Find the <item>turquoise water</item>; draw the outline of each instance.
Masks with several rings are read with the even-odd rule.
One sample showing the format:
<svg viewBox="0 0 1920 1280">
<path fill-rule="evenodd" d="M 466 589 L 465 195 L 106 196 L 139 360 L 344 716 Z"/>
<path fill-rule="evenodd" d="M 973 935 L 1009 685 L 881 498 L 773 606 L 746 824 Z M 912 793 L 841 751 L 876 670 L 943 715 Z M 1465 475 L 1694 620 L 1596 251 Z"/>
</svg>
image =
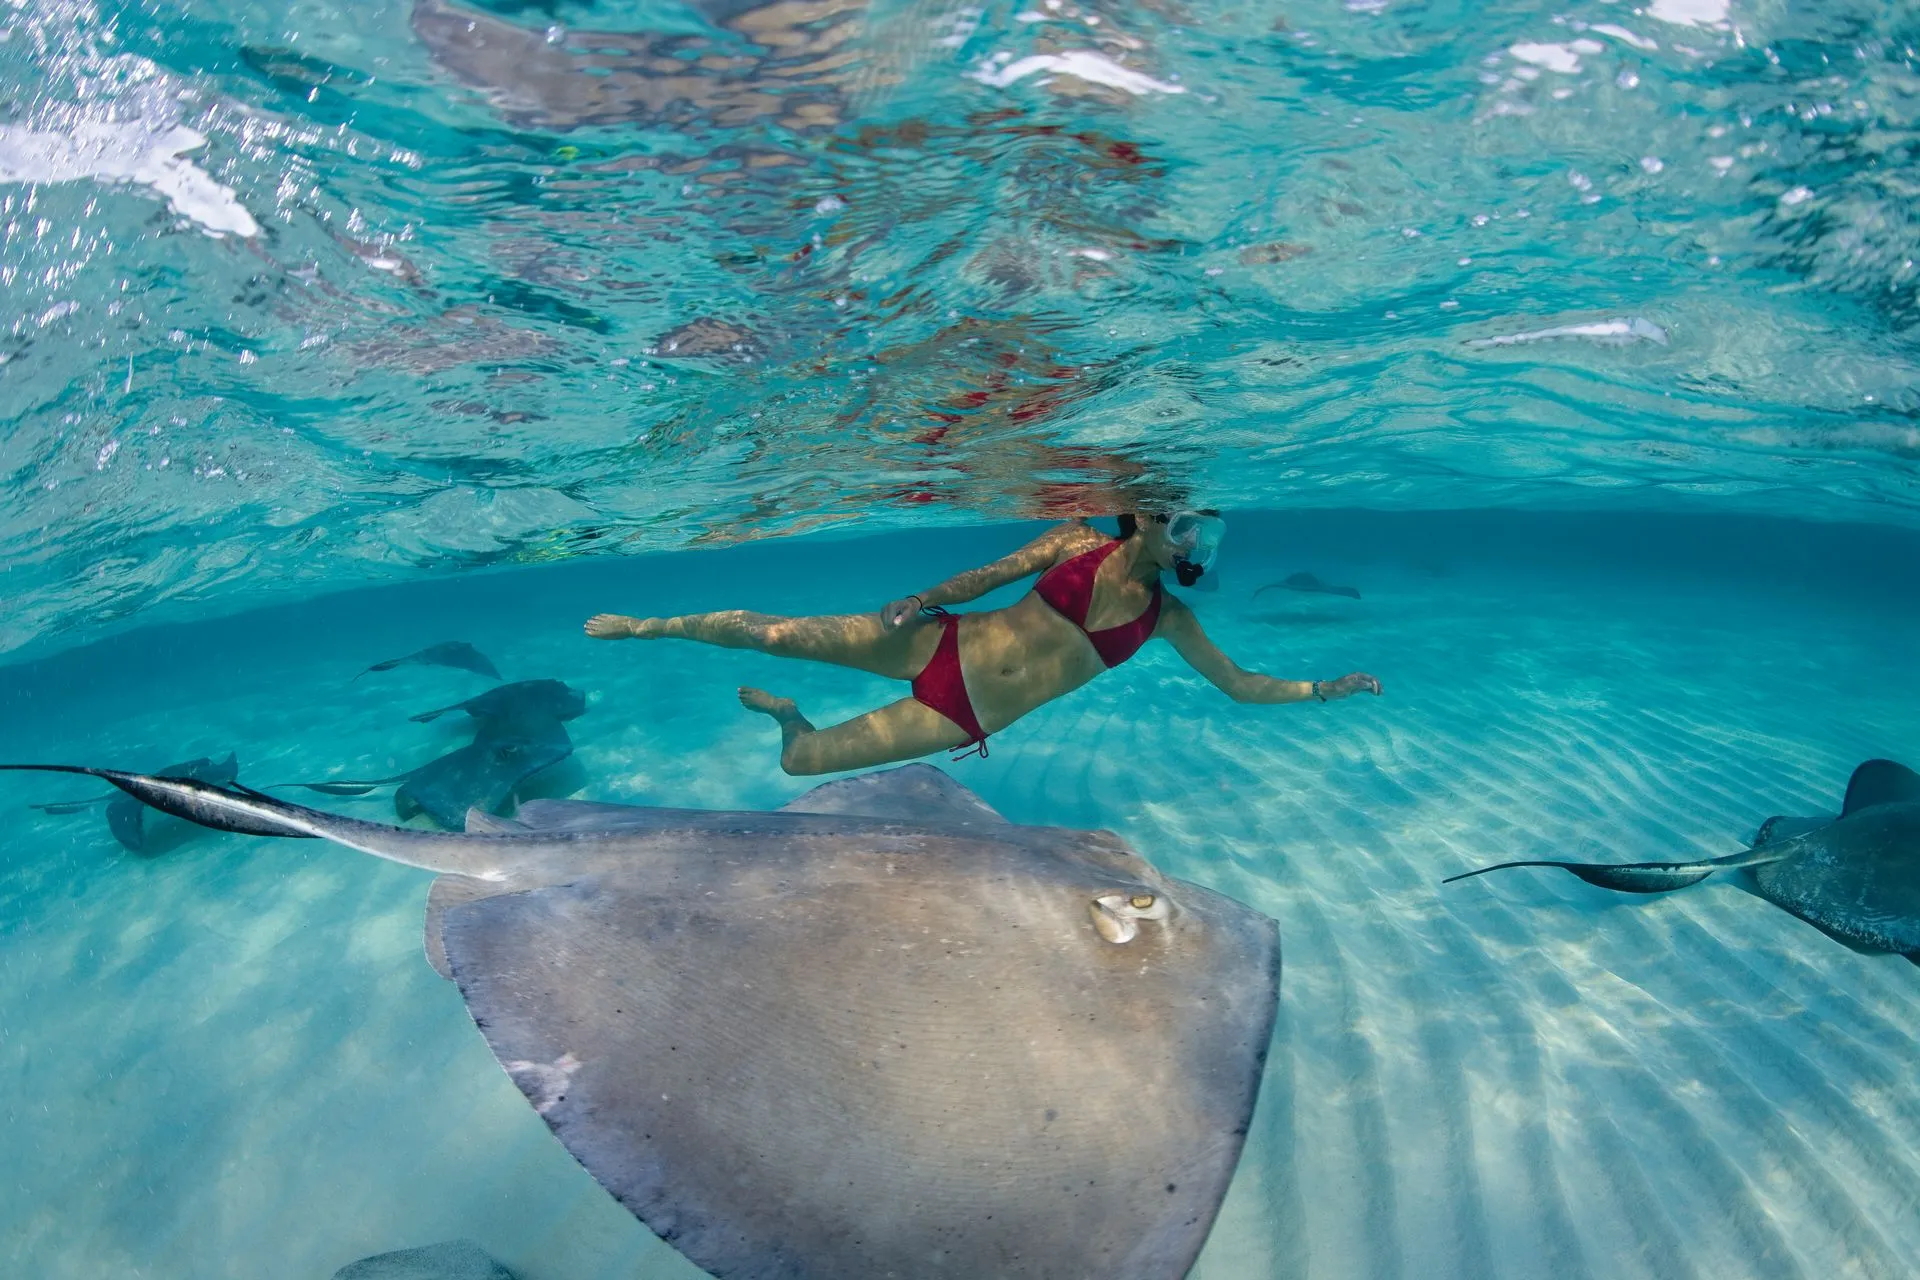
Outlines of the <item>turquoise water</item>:
<svg viewBox="0 0 1920 1280">
<path fill-rule="evenodd" d="M 1920 971 L 1901 957 L 1857 955 L 1728 883 L 1637 901 L 1536 872 L 1440 888 L 1440 877 L 1505 857 L 1667 858 L 1730 852 L 1767 813 L 1829 811 L 1858 760 L 1910 751 L 1920 732 L 1914 538 L 1865 527 L 1713 519 L 1347 512 L 1236 517 L 1236 579 L 1198 607 L 1228 651 L 1273 671 L 1376 670 L 1388 695 L 1324 708 L 1235 706 L 1159 647 L 996 737 L 992 756 L 946 767 L 1014 820 L 1111 826 L 1170 873 L 1229 892 L 1280 920 L 1286 961 L 1280 1026 L 1243 1165 L 1196 1274 L 1205 1277 L 1905 1277 L 1920 1259 L 1920 1106 L 1911 1079 Z M 52 1277 L 314 1276 L 378 1251 L 470 1237 L 531 1280 L 696 1275 L 593 1185 L 494 1064 L 456 995 L 420 958 L 427 875 L 321 843 L 201 834 L 152 859 L 128 856 L 95 816 L 45 817 L 18 806 L 90 793 L 78 779 L 7 782 L 10 836 L 0 887 L 0 1079 L 7 1081 L 0 1235 L 20 1271 Z M 203 623 L 144 629 L 7 670 L 0 683 L 4 756 L 148 764 L 237 751 L 244 779 L 381 775 L 444 751 L 459 735 L 404 719 L 485 686 L 477 676 L 425 667 L 350 680 L 366 663 L 451 634 L 471 638 L 511 677 L 562 677 L 592 698 L 572 728 L 583 795 L 627 802 L 770 808 L 806 787 L 778 771 L 772 726 L 733 704 L 732 685 L 759 682 L 831 720 L 894 696 L 894 685 L 857 673 L 687 645 L 593 645 L 575 637 L 578 617 L 602 607 L 702 609 L 742 598 L 796 613 L 856 608 L 873 581 L 916 581 L 985 560 L 1031 531 L 1004 527 L 590 561 L 343 594 Z M 1252 591 L 1304 562 L 1363 588 L 1360 600 Z M 377 819 L 392 811 L 377 797 L 319 803 Z"/>
<path fill-rule="evenodd" d="M 235 752 L 245 782 L 390 775 L 460 745 L 460 725 L 407 719 L 485 689 L 477 676 L 418 666 L 352 680 L 369 663 L 452 637 L 476 643 L 510 679 L 561 678 L 590 696 L 551 791 L 630 803 L 768 809 L 805 789 L 779 771 L 774 729 L 733 702 L 739 683 L 794 697 L 823 724 L 900 696 L 888 681 L 734 651 L 584 641 L 591 612 L 857 612 L 1008 552 L 1050 519 L 1174 502 L 1229 512 L 1222 590 L 1189 597 L 1213 638 L 1245 665 L 1292 678 L 1373 671 L 1387 695 L 1322 707 L 1235 706 L 1160 646 L 994 737 L 991 756 L 942 766 L 1016 821 L 1112 828 L 1168 873 L 1222 890 L 1279 920 L 1286 957 L 1280 1020 L 1245 1158 L 1196 1275 L 1237 1277 L 1885 1277 L 1920 1275 L 1920 967 L 1851 951 L 1721 878 L 1669 897 L 1624 899 L 1544 871 L 1439 886 L 1442 877 L 1506 858 L 1667 859 L 1732 853 L 1768 814 L 1833 811 L 1854 764 L 1879 755 L 1920 764 L 1920 428 L 1916 12 L 1909 6 L 1682 0 L 1574 5 L 1052 3 L 676 7 L 548 0 L 358 5 L 14 0 L 0 16 L 0 758 L 146 767 Z M 150 858 L 123 851 L 99 816 L 28 809 L 94 793 L 77 779 L 8 777 L 0 806 L 0 1260 L 36 1277 L 315 1277 L 374 1252 L 466 1236 L 530 1280 L 696 1275 L 593 1183 L 526 1104 L 419 949 L 427 874 L 313 843 L 174 831 Z M 1360 600 L 1258 589 L 1301 569 L 1361 588 Z M 383 794 L 316 803 L 385 820 Z"/>
</svg>

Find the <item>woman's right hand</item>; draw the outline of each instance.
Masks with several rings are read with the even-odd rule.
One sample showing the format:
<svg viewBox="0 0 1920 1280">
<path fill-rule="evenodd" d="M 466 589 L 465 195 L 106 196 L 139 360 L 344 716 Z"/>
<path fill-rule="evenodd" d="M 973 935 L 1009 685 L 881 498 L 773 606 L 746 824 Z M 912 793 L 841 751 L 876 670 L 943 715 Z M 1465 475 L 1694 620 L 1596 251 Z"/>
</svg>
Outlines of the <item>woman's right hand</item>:
<svg viewBox="0 0 1920 1280">
<path fill-rule="evenodd" d="M 1332 680 L 1319 682 L 1320 695 L 1326 700 L 1339 700 L 1364 691 L 1379 696 L 1382 692 L 1381 683 L 1374 677 L 1365 673 L 1354 673 Z"/>
<path fill-rule="evenodd" d="M 893 601 L 883 607 L 880 615 L 883 629 L 889 632 L 899 629 L 917 616 L 922 606 L 919 597 L 909 597 Z"/>
<path fill-rule="evenodd" d="M 628 616 L 610 613 L 604 613 L 593 616 L 585 624 L 585 634 L 590 637 L 604 639 L 623 639 L 632 638 L 637 634 L 635 626 L 636 620 Z"/>
</svg>

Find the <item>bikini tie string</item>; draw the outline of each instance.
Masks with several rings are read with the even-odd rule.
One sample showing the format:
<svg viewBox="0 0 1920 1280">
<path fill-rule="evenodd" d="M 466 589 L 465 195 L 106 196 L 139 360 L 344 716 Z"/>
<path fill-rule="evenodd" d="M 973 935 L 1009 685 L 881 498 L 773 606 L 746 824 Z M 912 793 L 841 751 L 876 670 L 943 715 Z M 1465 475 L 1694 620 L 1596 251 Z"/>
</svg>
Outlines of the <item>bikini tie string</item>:
<svg viewBox="0 0 1920 1280">
<path fill-rule="evenodd" d="M 950 761 L 955 761 L 975 755 L 984 760 L 989 756 L 986 736 L 971 744 L 964 744 L 953 749 L 949 757 Z"/>
</svg>

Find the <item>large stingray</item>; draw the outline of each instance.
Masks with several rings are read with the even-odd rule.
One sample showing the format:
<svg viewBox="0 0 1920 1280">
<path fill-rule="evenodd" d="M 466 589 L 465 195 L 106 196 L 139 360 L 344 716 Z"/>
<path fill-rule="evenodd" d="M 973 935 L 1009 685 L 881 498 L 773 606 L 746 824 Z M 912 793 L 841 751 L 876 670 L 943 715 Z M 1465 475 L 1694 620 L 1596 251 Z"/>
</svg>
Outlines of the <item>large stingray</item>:
<svg viewBox="0 0 1920 1280">
<path fill-rule="evenodd" d="M 1852 773 L 1839 818 L 1771 816 L 1761 827 L 1749 850 L 1705 861 L 1611 865 L 1548 861 L 1517 861 L 1449 877 L 1446 883 L 1512 867 L 1558 867 L 1600 887 L 1634 893 L 1662 892 L 1695 884 L 1718 870 L 1749 869 L 1757 894 L 1847 944 L 1868 951 L 1902 953 L 1920 964 L 1920 774 L 1890 760 L 1869 760 Z"/>
<path fill-rule="evenodd" d="M 145 822 L 147 807 L 120 790 L 80 801 L 46 803 L 30 806 L 51 814 L 73 814 L 104 804 L 108 828 L 118 842 L 132 853 L 157 854 L 178 840 L 166 838 L 167 828 L 175 828 L 179 834 L 179 824 L 163 820 L 157 829 L 149 829 Z M 222 761 L 202 757 L 168 766 L 154 776 L 174 779 L 189 778 L 219 785 L 229 784 L 237 779 L 237 760 L 232 752 Z"/>
<path fill-rule="evenodd" d="M 244 789 L 54 765 L 100 777 L 156 807 L 224 830 L 318 838 L 442 873 L 430 892 L 427 928 L 496 1057 L 571 1153 L 621 1202 L 695 1263 L 724 1280 L 841 1280 L 853 1277 L 1179 1277 L 1191 1266 L 1217 1211 L 1248 1129 L 1275 1013 L 1280 950 L 1273 921 L 1217 893 L 1161 875 L 1110 833 L 1012 825 L 927 765 L 831 784 L 775 814 L 530 803 L 518 823 L 478 820 L 490 832 L 455 834 L 386 827 L 304 808 Z"/>
<path fill-rule="evenodd" d="M 403 665 L 434 665 L 469 671 L 496 680 L 502 677 L 492 662 L 472 645 L 463 641 L 449 641 L 433 645 L 402 657 L 376 663 L 354 677 L 355 681 L 366 674 L 390 670 Z"/>
</svg>

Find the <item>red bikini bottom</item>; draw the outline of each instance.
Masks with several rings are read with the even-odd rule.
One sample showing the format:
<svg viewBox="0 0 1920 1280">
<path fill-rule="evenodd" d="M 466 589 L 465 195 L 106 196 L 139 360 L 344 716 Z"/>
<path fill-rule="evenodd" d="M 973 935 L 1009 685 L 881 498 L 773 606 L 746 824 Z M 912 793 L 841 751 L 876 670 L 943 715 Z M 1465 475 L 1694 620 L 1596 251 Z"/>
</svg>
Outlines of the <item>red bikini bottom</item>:
<svg viewBox="0 0 1920 1280">
<path fill-rule="evenodd" d="M 951 721 L 968 735 L 967 741 L 955 751 L 964 754 L 967 748 L 976 748 L 983 758 L 987 755 L 986 740 L 988 736 L 980 724 L 964 681 L 958 648 L 959 617 L 941 614 L 942 634 L 934 654 L 920 674 L 914 678 L 910 689 L 915 699 Z"/>
</svg>

